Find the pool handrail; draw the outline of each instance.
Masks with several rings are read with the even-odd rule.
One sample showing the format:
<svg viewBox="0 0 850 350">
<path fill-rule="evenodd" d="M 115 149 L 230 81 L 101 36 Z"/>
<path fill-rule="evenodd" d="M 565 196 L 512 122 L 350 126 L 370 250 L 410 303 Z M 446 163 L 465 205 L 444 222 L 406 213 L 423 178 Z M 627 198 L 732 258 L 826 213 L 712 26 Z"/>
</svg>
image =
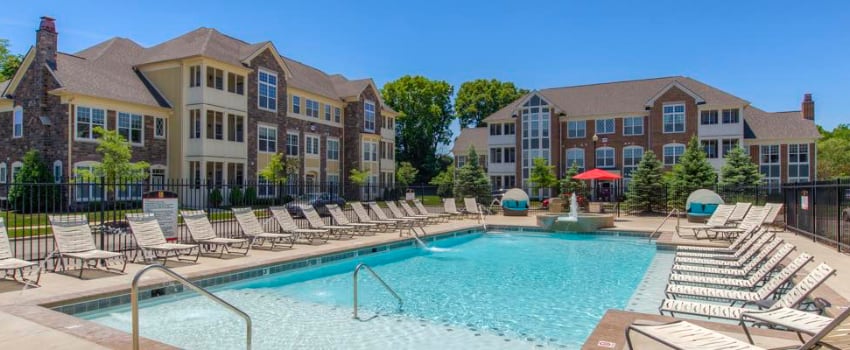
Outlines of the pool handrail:
<svg viewBox="0 0 850 350">
<path fill-rule="evenodd" d="M 246 350 L 252 349 L 252 321 L 248 314 L 224 300 L 216 296 L 205 289 L 193 283 L 169 268 L 159 264 L 153 264 L 145 267 L 136 273 L 132 281 L 131 290 L 132 334 L 133 350 L 140 350 L 139 316 L 138 293 L 138 283 L 142 275 L 151 270 L 158 269 L 183 285 L 206 297 L 224 307 L 244 319 L 246 323 Z"/>
<path fill-rule="evenodd" d="M 675 230 L 678 235 L 680 225 L 679 221 L 680 217 L 680 210 L 673 208 L 668 214 L 658 227 L 648 236 L 648 240 L 651 242 L 657 233 L 660 238 L 662 228 L 667 221 L 672 215 L 676 214 L 676 225 Z"/>
<path fill-rule="evenodd" d="M 398 309 L 401 310 L 403 306 L 403 300 L 371 267 L 364 263 L 360 263 L 355 267 L 353 274 L 353 318 L 359 320 L 358 311 L 358 276 L 361 269 L 365 268 L 369 272 L 380 282 L 382 286 L 390 292 L 392 296 L 398 300 Z"/>
</svg>

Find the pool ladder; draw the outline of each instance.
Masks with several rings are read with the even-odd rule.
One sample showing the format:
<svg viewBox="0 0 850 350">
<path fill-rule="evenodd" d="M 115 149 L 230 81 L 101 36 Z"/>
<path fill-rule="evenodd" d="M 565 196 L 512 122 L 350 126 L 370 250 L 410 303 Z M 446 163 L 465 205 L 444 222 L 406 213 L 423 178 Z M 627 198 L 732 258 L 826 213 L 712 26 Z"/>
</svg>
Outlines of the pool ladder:
<svg viewBox="0 0 850 350">
<path fill-rule="evenodd" d="M 401 298 L 371 267 L 364 263 L 360 263 L 355 267 L 353 275 L 353 318 L 359 320 L 358 311 L 358 276 L 360 271 L 365 268 L 369 272 L 371 273 L 373 277 L 377 279 L 384 288 L 391 293 L 391 294 L 398 302 L 398 310 L 401 310 L 403 306 L 403 302 Z"/>
<path fill-rule="evenodd" d="M 133 349 L 136 350 L 140 349 L 139 321 L 138 284 L 141 277 L 150 270 L 159 270 L 168 275 L 185 286 L 190 288 L 201 295 L 206 297 L 229 310 L 245 320 L 246 326 L 246 349 L 250 350 L 252 346 L 252 322 L 250 316 L 243 311 L 224 300 L 214 295 L 205 289 L 193 283 L 165 266 L 158 264 L 154 264 L 148 266 L 137 272 L 132 281 L 131 292 L 132 328 L 132 335 Z"/>
</svg>

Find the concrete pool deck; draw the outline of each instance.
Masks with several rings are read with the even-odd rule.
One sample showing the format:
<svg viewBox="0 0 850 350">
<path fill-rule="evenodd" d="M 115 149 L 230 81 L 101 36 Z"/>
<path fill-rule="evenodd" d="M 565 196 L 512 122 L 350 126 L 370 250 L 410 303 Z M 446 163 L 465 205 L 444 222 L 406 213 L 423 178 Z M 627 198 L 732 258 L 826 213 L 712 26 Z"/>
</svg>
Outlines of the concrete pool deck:
<svg viewBox="0 0 850 350">
<path fill-rule="evenodd" d="M 47 347 L 73 349 L 130 348 L 131 335 L 46 308 L 71 302 L 127 292 L 134 274 L 146 265 L 130 263 L 124 275 L 86 271 L 84 280 L 58 273 L 47 273 L 42 276 L 41 287 L 21 291 L 21 285 L 8 281 L 0 281 L 0 338 L 14 341 L 12 348 L 26 348 L 36 344 Z M 270 251 L 263 249 L 253 249 L 248 257 L 237 257 L 221 259 L 202 257 L 197 264 L 168 264 L 177 272 L 191 279 L 195 279 L 284 262 L 411 239 L 409 236 L 401 237 L 396 233 L 385 233 L 318 245 L 297 245 L 291 250 Z M 831 248 L 785 231 L 778 236 L 798 246 L 798 252 L 804 251 L 813 254 L 817 262 L 825 261 L 838 270 L 839 274 L 826 282 L 827 288 L 819 288 L 815 294 L 840 305 L 845 305 L 850 298 L 850 276 L 840 272 L 850 270 L 850 257 Z M 623 319 L 606 315 L 583 347 L 590 349 L 611 348 L 596 346 L 600 340 L 616 343 L 619 349 L 625 343 Z M 654 231 L 664 219 L 659 217 L 617 217 L 613 231 L 646 232 Z M 424 230 L 428 236 L 459 230 L 481 227 L 477 220 L 465 219 L 427 226 Z M 688 244 L 717 245 L 721 243 L 704 240 L 696 241 L 674 235 L 675 220 L 663 225 L 659 244 Z M 536 217 L 507 217 L 496 215 L 485 218 L 488 225 L 498 225 L 536 227 Z M 153 273 L 142 278 L 142 286 L 152 286 L 170 281 L 159 273 Z M 144 339 L 143 348 L 167 349 L 171 346 Z M 641 319 L 657 316 L 616 311 L 623 314 L 644 315 Z"/>
</svg>

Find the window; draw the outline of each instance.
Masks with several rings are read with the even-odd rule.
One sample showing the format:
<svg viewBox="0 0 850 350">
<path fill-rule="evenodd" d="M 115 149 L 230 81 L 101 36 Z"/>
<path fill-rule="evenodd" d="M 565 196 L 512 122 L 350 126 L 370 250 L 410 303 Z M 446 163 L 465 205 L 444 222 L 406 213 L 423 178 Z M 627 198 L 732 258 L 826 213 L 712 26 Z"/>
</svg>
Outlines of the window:
<svg viewBox="0 0 850 350">
<path fill-rule="evenodd" d="M 718 147 L 718 140 L 713 139 L 711 140 L 701 140 L 701 144 L 703 149 L 706 154 L 707 158 L 711 159 L 715 159 L 719 158 Z"/>
<path fill-rule="evenodd" d="M 116 200 L 122 201 L 131 200 L 138 200 L 142 198 L 143 187 L 143 183 L 139 181 L 136 182 L 128 183 L 124 186 L 118 186 L 115 192 Z"/>
<path fill-rule="evenodd" d="M 490 176 L 490 180 L 491 188 L 494 190 L 502 189 L 502 176 Z"/>
<path fill-rule="evenodd" d="M 572 167 L 573 163 L 578 167 L 579 172 L 583 172 L 585 168 L 585 153 L 583 149 L 577 148 L 570 148 L 572 149 L 567 149 L 566 154 L 566 159 L 565 166 L 567 169 Z"/>
<path fill-rule="evenodd" d="M 300 114 L 300 97 L 298 96 L 293 95 L 292 98 L 292 112 L 296 114 Z"/>
<path fill-rule="evenodd" d="M 669 144 L 664 146 L 663 145 L 663 150 L 664 164 L 667 166 L 671 166 L 679 163 L 679 160 L 685 150 L 685 146 L 681 144 Z"/>
<path fill-rule="evenodd" d="M 364 104 L 364 129 L 367 131 L 375 131 L 376 118 L 375 105 L 374 103 L 367 101 Z"/>
<path fill-rule="evenodd" d="M 599 134 L 611 134 L 615 133 L 615 119 L 611 118 L 607 119 L 600 119 L 595 121 L 596 133 Z"/>
<path fill-rule="evenodd" d="M 624 124 L 623 127 L 623 135 L 628 136 L 643 135 L 644 131 L 643 123 L 645 119 L 642 117 L 627 117 L 623 119 Z"/>
<path fill-rule="evenodd" d="M 207 77 L 207 87 L 222 90 L 224 89 L 224 74 L 223 70 L 211 67 L 206 67 Z"/>
<path fill-rule="evenodd" d="M 220 188 L 224 183 L 224 162 L 206 162 L 206 179 L 208 183 L 212 185 L 216 188 Z"/>
<path fill-rule="evenodd" d="M 623 178 L 631 178 L 631 174 L 637 167 L 643 156 L 643 148 L 639 146 L 628 146 L 623 149 Z"/>
<path fill-rule="evenodd" d="M 320 140 L 318 136 L 305 135 L 305 154 L 309 156 L 318 157 L 320 153 L 319 150 L 319 142 Z"/>
<path fill-rule="evenodd" d="M 457 167 L 459 168 L 464 166 L 466 161 L 466 156 L 457 156 Z"/>
<path fill-rule="evenodd" d="M 299 156 L 299 135 L 297 134 L 287 133 L 286 156 Z"/>
<path fill-rule="evenodd" d="M 582 138 L 586 137 L 586 121 L 582 120 L 583 121 L 568 121 L 568 138 Z"/>
<path fill-rule="evenodd" d="M 328 139 L 327 142 L 327 160 L 334 160 L 338 161 L 340 159 L 339 156 L 339 140 L 335 139 Z"/>
<path fill-rule="evenodd" d="M 310 99 L 306 99 L 306 115 L 311 117 L 318 118 L 319 118 L 319 111 L 320 109 L 319 102 Z"/>
<path fill-rule="evenodd" d="M 190 71 L 190 80 L 189 87 L 199 87 L 201 84 L 201 66 L 199 65 L 193 65 L 195 66 L 190 66 L 189 73 Z"/>
<path fill-rule="evenodd" d="M 277 153 L 277 129 L 273 127 L 258 125 L 258 151 L 264 153 Z"/>
<path fill-rule="evenodd" d="M 503 181 L 504 188 L 512 188 L 516 187 L 516 177 L 513 175 L 507 175 L 509 176 L 504 176 L 504 183 Z"/>
<path fill-rule="evenodd" d="M 3 163 L 0 163 L 0 183 L 5 184 L 8 180 L 7 175 L 8 177 L 8 170 L 7 165 L 5 162 L 1 162 Z"/>
<path fill-rule="evenodd" d="M 202 126 L 200 111 L 199 109 L 190 110 L 190 121 L 189 132 L 190 130 L 189 137 L 191 139 L 197 139 L 201 138 L 201 124 Z"/>
<path fill-rule="evenodd" d="M 506 147 L 504 150 L 504 163 L 515 163 L 516 153 L 515 147 Z"/>
<path fill-rule="evenodd" d="M 143 127 L 143 118 L 141 115 L 119 112 L 118 115 L 117 127 L 118 133 L 132 144 L 142 144 L 143 137 L 142 133 Z"/>
<path fill-rule="evenodd" d="M 245 85 L 244 76 L 233 73 L 228 73 L 228 92 L 235 93 L 240 95 L 244 95 L 244 87 Z"/>
<path fill-rule="evenodd" d="M 341 120 L 341 109 L 337 107 L 335 107 L 334 110 L 334 122 L 335 122 L 339 123 Z"/>
<path fill-rule="evenodd" d="M 83 177 L 82 174 L 93 174 L 94 170 L 94 166 L 90 165 L 77 165 L 75 168 L 75 176 L 79 177 L 78 181 L 75 182 L 75 190 L 76 200 L 82 202 L 100 200 L 102 195 L 102 186 L 94 182 L 94 179 Z"/>
<path fill-rule="evenodd" d="M 17 161 L 12 163 L 11 170 L 11 177 L 10 181 L 14 183 L 15 182 L 17 182 L 17 176 L 23 166 L 22 162 Z"/>
<path fill-rule="evenodd" d="M 378 161 L 377 154 L 377 143 L 373 142 L 363 142 L 363 161 Z"/>
<path fill-rule="evenodd" d="M 502 124 L 490 124 L 489 129 L 489 131 L 491 136 L 502 135 Z"/>
<path fill-rule="evenodd" d="M 601 147 L 596 150 L 596 168 L 615 168 L 615 152 L 613 148 L 609 147 Z"/>
<path fill-rule="evenodd" d="M 98 126 L 104 128 L 106 127 L 105 120 L 105 110 L 100 109 L 78 106 L 76 113 L 76 129 L 75 134 L 77 139 L 93 140 L 99 137 L 94 131 L 94 128 Z"/>
<path fill-rule="evenodd" d="M 206 120 L 207 126 L 206 135 L 207 139 L 223 140 L 224 136 L 224 128 L 223 113 L 221 112 L 211 110 L 207 110 Z"/>
<path fill-rule="evenodd" d="M 165 118 L 159 117 L 155 117 L 154 120 L 154 138 L 161 139 L 165 139 L 166 137 L 167 126 Z"/>
<path fill-rule="evenodd" d="M 513 123 L 507 123 L 503 125 L 503 134 L 506 135 L 515 135 L 516 133 L 515 128 L 516 130 L 516 125 Z"/>
<path fill-rule="evenodd" d="M 331 106 L 329 105 L 324 105 L 324 112 L 326 122 L 331 120 Z"/>
<path fill-rule="evenodd" d="M 20 105 L 14 108 L 13 125 L 13 138 L 19 138 L 23 136 L 23 109 Z"/>
<path fill-rule="evenodd" d="M 491 148 L 490 151 L 490 163 L 501 163 L 503 158 L 502 159 L 503 149 L 501 148 Z"/>
<path fill-rule="evenodd" d="M 260 69 L 258 73 L 258 104 L 259 108 L 271 111 L 277 111 L 277 74 Z"/>
<path fill-rule="evenodd" d="M 228 114 L 228 141 L 235 142 L 244 142 L 244 117 L 240 115 Z"/>
<path fill-rule="evenodd" d="M 726 124 L 735 124 L 739 123 L 739 109 L 724 109 L 722 112 L 723 119 L 723 123 Z"/>
<path fill-rule="evenodd" d="M 725 157 L 733 149 L 738 147 L 738 139 L 723 139 L 722 142 L 722 157 Z"/>
<path fill-rule="evenodd" d="M 189 164 L 190 183 L 194 184 L 195 188 L 199 188 L 202 180 L 200 162 L 196 161 L 190 161 Z"/>
<path fill-rule="evenodd" d="M 152 167 L 150 170 L 150 181 L 152 190 L 165 190 L 165 177 L 166 179 L 165 170 L 167 169 L 160 167 Z"/>
<path fill-rule="evenodd" d="M 675 104 L 671 105 L 663 105 L 663 133 L 681 133 L 685 132 L 685 108 L 684 104 Z"/>
<path fill-rule="evenodd" d="M 809 181 L 809 144 L 788 144 L 788 182 L 802 182 Z"/>
<path fill-rule="evenodd" d="M 780 170 L 780 149 L 779 145 L 762 145 L 760 148 L 760 172 L 763 176 L 763 180 L 768 186 L 773 187 L 779 186 L 781 177 Z"/>
<path fill-rule="evenodd" d="M 704 110 L 700 112 L 700 121 L 701 125 L 713 125 L 718 124 L 719 120 L 718 115 L 718 111 L 716 110 Z"/>
</svg>

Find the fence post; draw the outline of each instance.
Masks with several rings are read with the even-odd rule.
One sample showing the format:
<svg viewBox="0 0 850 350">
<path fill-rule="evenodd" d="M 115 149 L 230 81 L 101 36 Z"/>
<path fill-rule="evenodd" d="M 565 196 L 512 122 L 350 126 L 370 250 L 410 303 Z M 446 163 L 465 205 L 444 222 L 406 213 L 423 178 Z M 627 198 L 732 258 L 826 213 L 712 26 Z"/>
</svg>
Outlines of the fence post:
<svg viewBox="0 0 850 350">
<path fill-rule="evenodd" d="M 104 250 L 109 250 L 106 246 L 106 238 L 104 233 L 105 209 L 105 204 L 108 198 L 107 196 L 105 178 L 101 176 L 100 183 L 100 189 L 101 199 L 99 207 L 100 207 L 100 225 L 99 223 L 100 231 L 100 240 L 101 244 L 100 248 Z"/>
<path fill-rule="evenodd" d="M 817 212 L 815 203 L 817 202 L 816 186 L 814 182 L 811 182 L 811 186 L 810 195 L 808 199 L 811 203 L 810 208 L 812 224 L 813 242 L 816 242 L 818 233 L 817 230 Z"/>
</svg>

